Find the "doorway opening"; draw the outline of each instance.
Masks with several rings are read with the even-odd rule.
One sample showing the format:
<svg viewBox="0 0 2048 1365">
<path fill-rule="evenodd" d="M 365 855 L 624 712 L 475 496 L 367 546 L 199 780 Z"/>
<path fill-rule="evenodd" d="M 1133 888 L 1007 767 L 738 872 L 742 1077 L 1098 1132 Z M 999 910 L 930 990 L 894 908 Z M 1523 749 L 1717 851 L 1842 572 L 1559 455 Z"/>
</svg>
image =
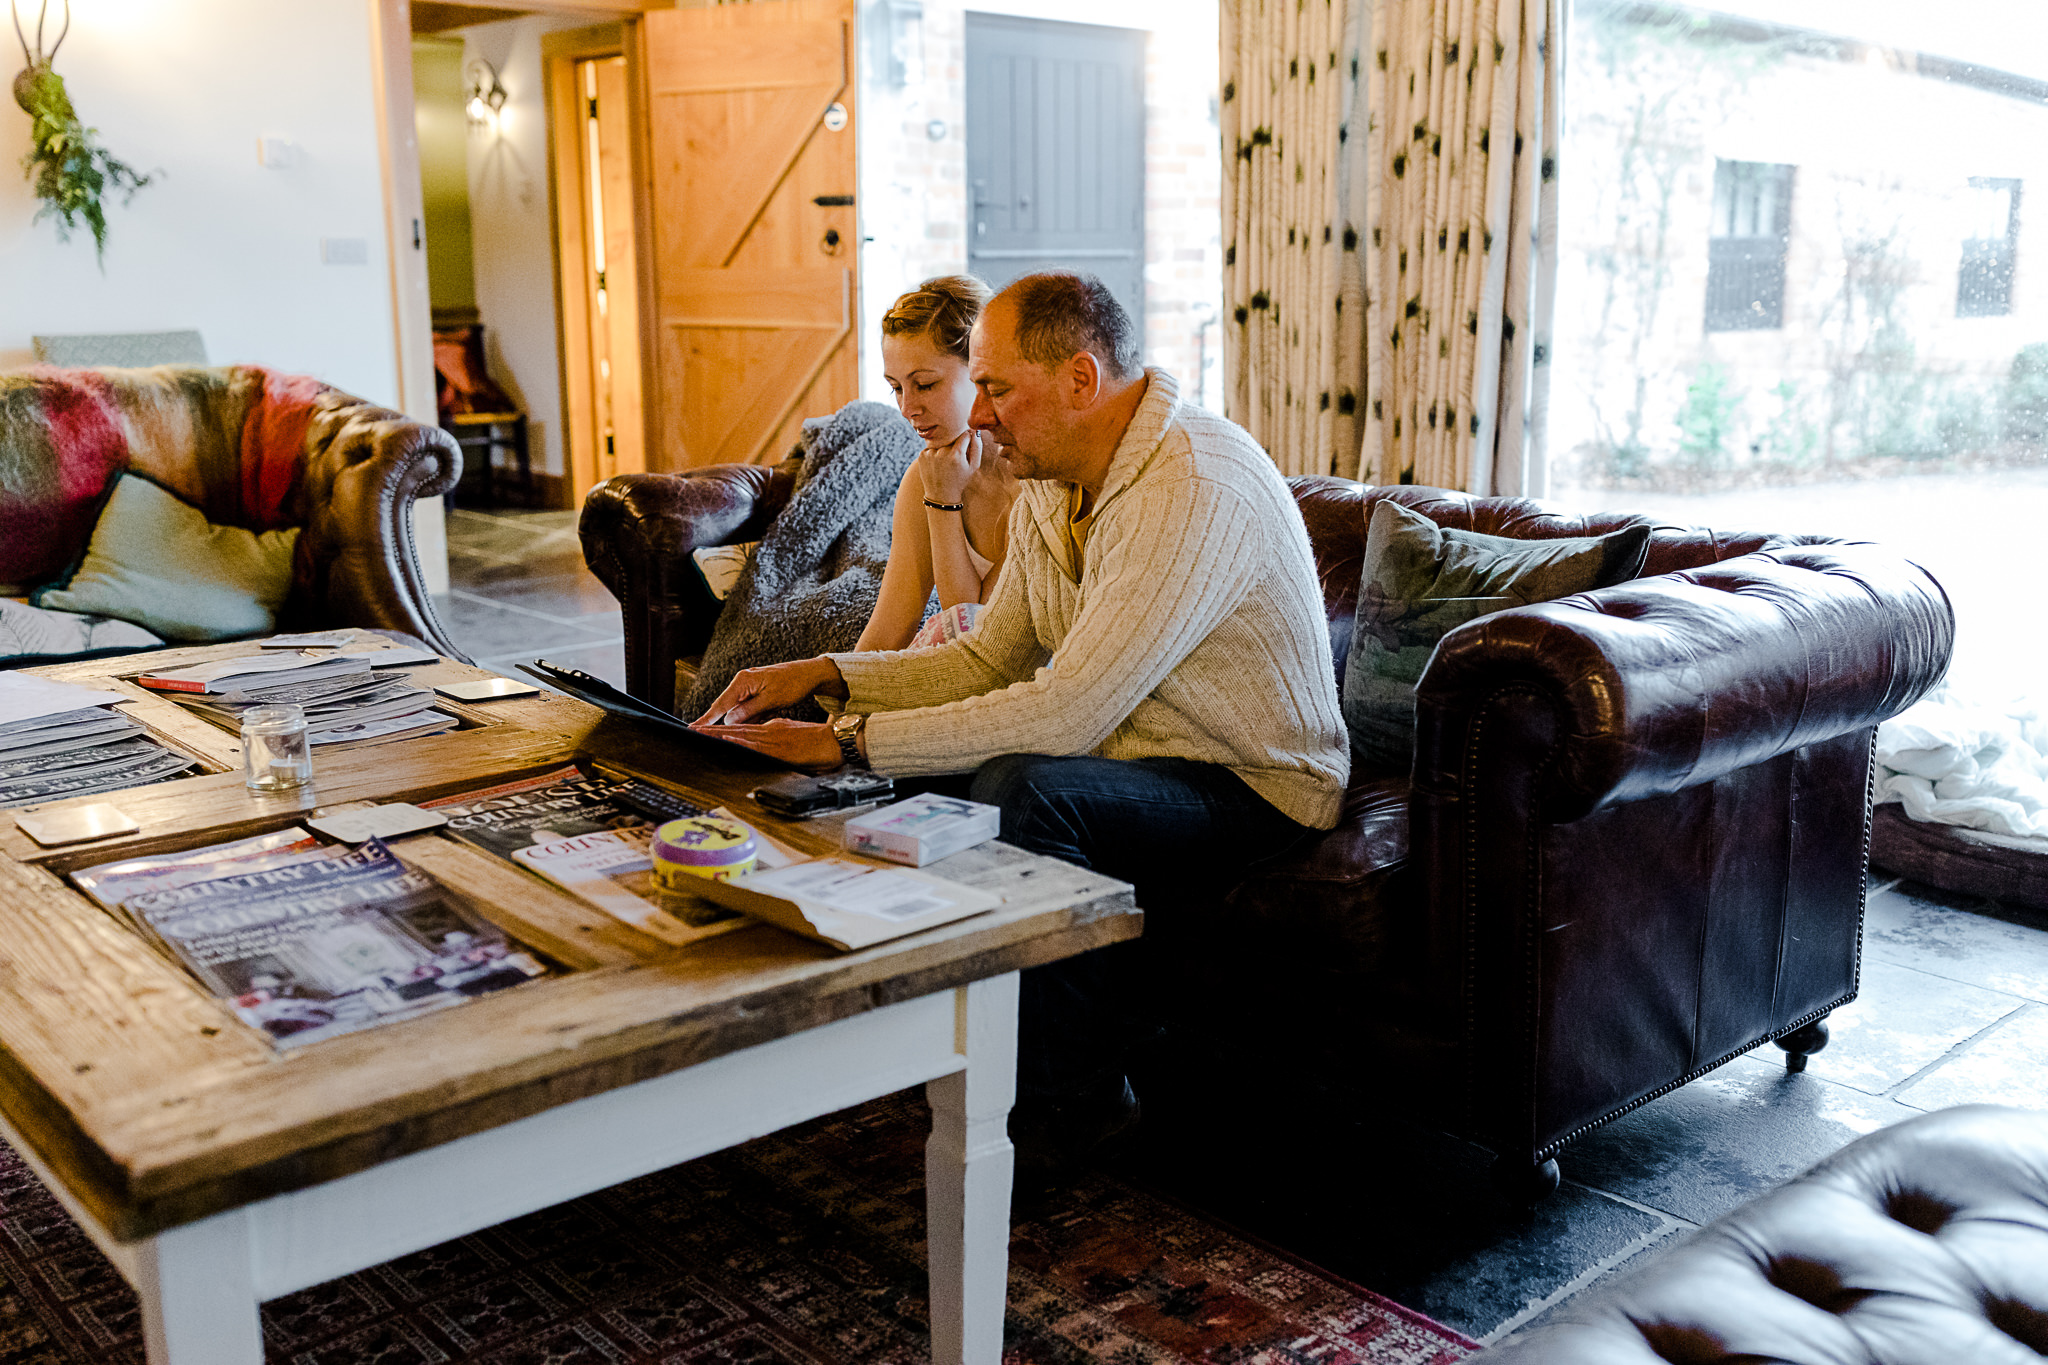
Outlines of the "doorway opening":
<svg viewBox="0 0 2048 1365">
<path fill-rule="evenodd" d="M 591 487 L 617 474 L 643 472 L 647 467 L 641 369 L 641 328 L 632 81 L 621 25 L 609 25 L 548 35 L 543 46 L 550 115 L 556 269 L 561 312 L 561 361 L 569 493 L 578 504 Z"/>
</svg>

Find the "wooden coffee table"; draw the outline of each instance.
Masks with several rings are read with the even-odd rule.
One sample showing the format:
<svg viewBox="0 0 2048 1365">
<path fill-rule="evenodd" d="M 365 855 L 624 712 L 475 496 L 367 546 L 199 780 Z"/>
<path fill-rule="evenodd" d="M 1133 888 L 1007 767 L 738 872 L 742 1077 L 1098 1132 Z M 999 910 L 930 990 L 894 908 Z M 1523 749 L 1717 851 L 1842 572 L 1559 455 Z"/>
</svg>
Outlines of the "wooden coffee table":
<svg viewBox="0 0 2048 1365">
<path fill-rule="evenodd" d="M 924 1082 L 935 1114 L 926 1166 L 934 1360 L 995 1365 L 1002 1341 L 1012 1156 L 1005 1120 L 1013 1098 L 1018 970 L 1137 936 L 1142 922 L 1124 883 L 996 843 L 947 859 L 941 874 L 1004 895 L 1001 909 L 863 952 L 844 954 L 762 925 L 673 949 L 500 861 L 435 833 L 394 841 L 403 858 L 475 897 L 508 932 L 562 964 L 563 972 L 426 1016 L 311 1045 L 286 1057 L 61 877 L 78 866 L 241 838 L 364 801 L 429 799 L 556 767 L 582 752 L 662 781 L 707 805 L 723 804 L 808 853 L 837 848 L 837 823 L 792 824 L 771 818 L 746 797 L 756 778 L 716 767 L 645 730 L 558 695 L 473 706 L 442 703 L 469 727 L 452 734 L 316 758 L 316 787 L 305 797 L 256 797 L 242 787 L 236 737 L 119 678 L 145 668 L 248 652 L 228 645 L 34 670 L 131 694 L 123 709 L 214 771 L 105 798 L 141 822 L 139 834 L 54 850 L 35 845 L 0 811 L 0 1127 L 140 1294 L 151 1365 L 261 1365 L 258 1303 L 909 1085 Z M 408 670 L 424 684 L 486 675 L 445 661 Z"/>
</svg>

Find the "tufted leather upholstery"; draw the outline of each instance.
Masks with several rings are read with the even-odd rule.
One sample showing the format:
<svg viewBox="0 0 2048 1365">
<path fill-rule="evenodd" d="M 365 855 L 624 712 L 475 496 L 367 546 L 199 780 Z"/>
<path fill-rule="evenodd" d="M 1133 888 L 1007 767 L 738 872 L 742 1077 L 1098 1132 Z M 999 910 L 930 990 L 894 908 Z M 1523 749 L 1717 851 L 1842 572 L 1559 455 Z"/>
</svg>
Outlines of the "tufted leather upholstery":
<svg viewBox="0 0 2048 1365">
<path fill-rule="evenodd" d="M 704 590 L 689 558 L 692 549 L 757 540 L 788 501 L 794 487 L 795 465 L 787 462 L 780 468 L 755 465 L 715 465 L 685 475 L 637 474 L 614 476 L 590 490 L 578 526 L 587 566 L 621 603 L 627 691 L 667 709 L 673 705 L 677 661 L 701 655 L 710 637 L 720 604 Z"/>
<path fill-rule="evenodd" d="M 1478 1355 L 1471 1365 L 1748 1365 L 2020 1365 L 2048 1358 L 2048 1114 L 1975 1105 L 1922 1116 L 1867 1136 L 1794 1181 L 1736 1210 L 1637 1271 L 1569 1305 L 1557 1318 Z"/>
<path fill-rule="evenodd" d="M 1611 588 L 1477 619 L 1444 639 L 1418 686 L 1418 745 L 1411 772 L 1355 771 L 1339 826 L 1207 898 L 1157 914 L 1145 947 L 1172 988 L 1177 1031 L 1270 1060 L 1299 1058 L 1327 1075 L 1372 1071 L 1417 1085 L 1443 1120 L 1517 1162 L 1540 1163 L 1584 1131 L 1855 998 L 1864 888 L 1871 744 L 1876 724 L 1918 699 L 1945 672 L 1954 630 L 1947 598 L 1924 570 L 1876 545 L 1657 525 L 1642 578 Z M 682 558 L 695 546 L 756 538 L 789 495 L 789 471 L 725 465 L 678 475 L 621 476 L 592 491 L 581 522 L 587 561 L 624 604 L 629 684 L 636 695 L 667 705 L 675 661 L 707 640 L 717 609 Z M 1571 515 L 1544 502 L 1302 477 L 1291 481 L 1316 557 L 1338 669 L 1347 655 L 1372 504 L 1390 498 L 1447 526 L 1521 538 L 1579 537 L 1642 523 L 1630 514 Z M 1212 932 L 1176 933 L 1181 918 Z"/>
<path fill-rule="evenodd" d="M 354 626 L 401 634 L 451 657 L 464 657 L 439 623 L 418 562 L 411 514 L 414 502 L 451 490 L 461 471 L 461 453 L 449 434 L 301 376 L 284 375 L 255 366 L 164 366 L 136 369 L 33 369 L 0 374 L 0 392 L 12 393 L 11 421 L 0 420 L 0 477 L 9 493 L 30 495 L 13 506 L 17 519 L 48 484 L 88 490 L 72 500 L 80 515 L 33 514 L 32 522 L 56 554 L 47 571 L 82 556 L 99 508 L 90 498 L 113 473 L 126 468 L 151 479 L 199 507 L 212 522 L 260 531 L 298 527 L 292 583 L 277 622 L 284 631 Z M 55 573 L 38 572 L 22 586 L 48 581 Z"/>
<path fill-rule="evenodd" d="M 450 658 L 467 658 L 442 627 L 428 593 L 415 548 L 411 514 L 414 501 L 447 493 L 461 476 L 462 456 L 447 432 L 331 389 L 320 395 L 307 433 L 301 477 L 289 510 L 303 528 L 295 555 L 293 589 L 286 605 L 286 619 L 297 626 L 351 625 L 404 632 Z"/>
</svg>

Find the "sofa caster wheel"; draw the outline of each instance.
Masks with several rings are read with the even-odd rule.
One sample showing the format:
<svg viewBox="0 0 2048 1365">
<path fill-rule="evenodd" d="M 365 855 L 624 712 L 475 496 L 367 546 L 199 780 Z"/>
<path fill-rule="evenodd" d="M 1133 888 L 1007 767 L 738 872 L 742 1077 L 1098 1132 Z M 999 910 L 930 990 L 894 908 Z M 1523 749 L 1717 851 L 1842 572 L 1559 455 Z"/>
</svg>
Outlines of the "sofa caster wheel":
<svg viewBox="0 0 2048 1365">
<path fill-rule="evenodd" d="M 1788 1073 L 1800 1073 L 1805 1070 L 1809 1056 L 1824 1049 L 1829 1042 L 1830 1032 L 1825 1019 L 1819 1019 L 1776 1039 L 1774 1044 L 1786 1052 L 1786 1069 Z"/>
<path fill-rule="evenodd" d="M 1504 1157 L 1496 1160 L 1490 1173 L 1494 1189 L 1508 1202 L 1524 1208 L 1532 1208 L 1546 1201 L 1560 1187 L 1561 1173 L 1557 1160 L 1551 1159 L 1532 1164 L 1513 1158 Z"/>
</svg>

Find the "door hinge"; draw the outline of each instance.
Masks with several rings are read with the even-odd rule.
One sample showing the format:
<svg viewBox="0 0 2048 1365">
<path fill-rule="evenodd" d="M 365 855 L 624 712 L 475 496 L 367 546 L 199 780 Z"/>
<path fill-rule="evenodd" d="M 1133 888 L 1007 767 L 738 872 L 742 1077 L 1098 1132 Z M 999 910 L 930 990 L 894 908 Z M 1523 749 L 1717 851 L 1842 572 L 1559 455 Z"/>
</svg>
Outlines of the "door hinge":
<svg viewBox="0 0 2048 1365">
<path fill-rule="evenodd" d="M 605 291 L 607 288 L 606 271 L 599 270 L 596 276 L 596 286 L 598 290 Z"/>
<path fill-rule="evenodd" d="M 598 101 L 594 96 L 587 99 L 587 117 L 594 120 L 598 118 Z"/>
<path fill-rule="evenodd" d="M 605 440 L 605 452 L 608 456 L 616 454 L 614 435 L 608 431 Z"/>
</svg>

